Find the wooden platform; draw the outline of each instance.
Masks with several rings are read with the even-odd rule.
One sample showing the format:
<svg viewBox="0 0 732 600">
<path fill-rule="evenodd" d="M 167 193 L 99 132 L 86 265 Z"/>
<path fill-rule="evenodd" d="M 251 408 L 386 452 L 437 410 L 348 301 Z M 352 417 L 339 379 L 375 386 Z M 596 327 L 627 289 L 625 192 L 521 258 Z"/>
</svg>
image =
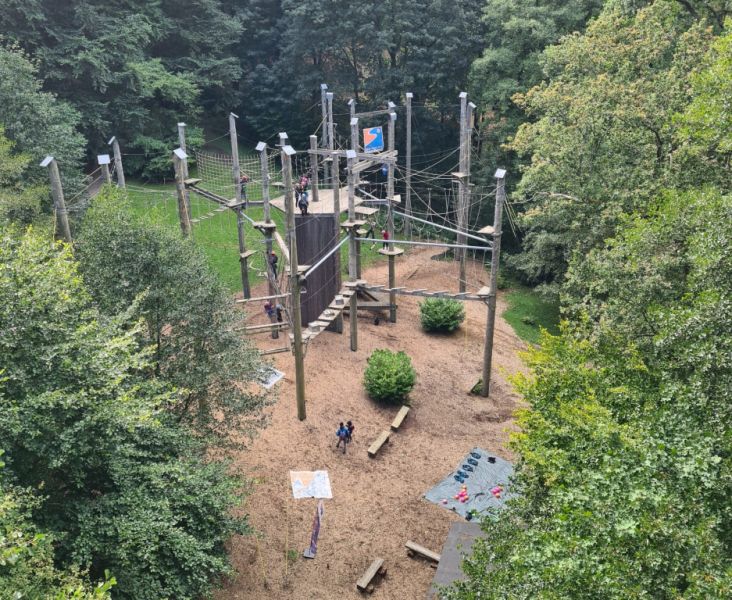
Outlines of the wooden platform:
<svg viewBox="0 0 732 600">
<path fill-rule="evenodd" d="M 378 253 L 387 256 L 398 256 L 403 254 L 404 250 L 402 248 L 390 247 L 388 248 L 382 248 L 378 250 Z"/>
<path fill-rule="evenodd" d="M 313 199 L 312 190 L 307 191 L 309 200 L 308 209 L 308 214 L 325 214 L 334 212 L 333 203 L 333 190 L 329 189 L 318 189 L 319 201 L 314 203 Z M 343 186 L 340 190 L 340 213 L 348 211 L 348 188 Z M 284 195 L 275 198 L 270 201 L 270 205 L 284 213 L 285 212 Z M 364 201 L 356 197 L 355 204 L 358 205 Z"/>
</svg>

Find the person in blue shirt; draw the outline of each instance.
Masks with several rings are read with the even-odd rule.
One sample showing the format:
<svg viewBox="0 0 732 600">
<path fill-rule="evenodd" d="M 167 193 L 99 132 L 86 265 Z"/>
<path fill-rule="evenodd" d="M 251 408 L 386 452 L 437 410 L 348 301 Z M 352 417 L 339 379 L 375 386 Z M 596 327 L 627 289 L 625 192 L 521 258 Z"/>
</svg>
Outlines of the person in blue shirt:
<svg viewBox="0 0 732 600">
<path fill-rule="evenodd" d="M 342 442 L 343 448 L 343 453 L 346 454 L 346 447 L 348 440 L 348 430 L 345 426 L 343 422 L 340 422 L 339 427 L 336 434 L 338 438 L 338 442 L 335 448 L 338 448 Z"/>
</svg>

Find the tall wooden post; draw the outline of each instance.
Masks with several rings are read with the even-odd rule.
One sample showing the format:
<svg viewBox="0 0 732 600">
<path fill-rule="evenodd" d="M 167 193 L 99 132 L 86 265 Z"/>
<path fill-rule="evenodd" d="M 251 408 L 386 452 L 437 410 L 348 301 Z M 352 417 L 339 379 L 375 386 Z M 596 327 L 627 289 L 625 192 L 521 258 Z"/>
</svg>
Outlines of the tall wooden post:
<svg viewBox="0 0 732 600">
<path fill-rule="evenodd" d="M 297 410 L 299 420 L 305 420 L 306 416 L 305 401 L 304 359 L 302 332 L 300 297 L 300 284 L 298 270 L 298 264 L 294 208 L 294 200 L 292 184 L 291 157 L 295 154 L 295 150 L 287 144 L 281 148 L 281 156 L 285 189 L 285 201 L 290 257 L 290 277 L 292 300 L 292 311 L 295 365 L 295 375 Z"/>
<path fill-rule="evenodd" d="M 173 151 L 173 156 L 175 172 L 177 197 L 178 201 L 178 213 L 182 234 L 186 237 L 190 236 L 191 232 L 191 224 L 190 219 L 189 206 L 186 201 L 185 176 L 185 167 L 187 155 L 181 147 Z"/>
<path fill-rule="evenodd" d="M 236 204 L 241 204 L 242 199 L 241 182 L 241 172 L 239 160 L 237 131 L 236 126 L 236 120 L 238 117 L 235 113 L 230 113 L 229 118 L 229 129 L 230 143 L 232 158 L 232 177 L 234 185 Z"/>
<path fill-rule="evenodd" d="M 333 112 L 333 98 L 334 94 L 331 92 L 326 93 L 328 116 L 328 149 L 330 150 L 333 161 L 336 160 L 332 153 L 334 152 L 335 148 Z M 330 183 L 334 190 L 339 186 L 339 180 L 338 165 L 333 162 L 331 164 L 331 169 L 329 177 L 326 177 L 326 183 Z"/>
<path fill-rule="evenodd" d="M 52 194 L 56 216 L 57 227 L 54 233 L 56 239 L 65 241 L 66 243 L 71 244 L 72 240 L 70 228 L 60 175 L 57 163 L 54 157 L 48 155 L 40 164 L 41 167 L 48 167 Z"/>
<path fill-rule="evenodd" d="M 388 249 L 393 251 L 395 247 L 393 242 L 394 238 L 393 204 L 394 194 L 394 174 L 395 162 L 393 159 L 388 166 L 387 193 L 387 230 L 392 243 L 388 245 Z M 392 251 L 388 256 L 388 267 L 390 306 L 390 322 L 395 323 L 397 319 L 396 310 L 396 293 L 393 289 L 396 287 L 395 268 L 395 256 Z M 397 114 L 394 112 L 389 113 L 388 138 L 388 150 L 392 155 L 395 148 L 395 125 Z"/>
<path fill-rule="evenodd" d="M 348 219 L 352 224 L 355 220 L 355 178 L 354 167 L 356 159 L 356 151 L 351 149 L 347 151 L 348 177 Z M 349 262 L 348 266 L 349 274 L 349 281 L 356 281 L 358 277 L 357 270 L 358 243 L 356 240 L 356 227 L 352 225 L 348 228 L 349 242 Z M 358 347 L 357 324 L 357 295 L 354 288 L 354 293 L 349 300 L 350 350 L 357 351 Z M 353 130 L 353 121 L 358 119 L 351 120 Z"/>
<path fill-rule="evenodd" d="M 359 119 L 353 116 L 350 120 L 350 127 L 351 149 L 355 152 L 359 152 L 359 142 L 358 127 Z M 355 220 L 355 188 L 358 182 L 359 177 L 359 173 L 354 173 L 352 179 L 353 190 L 349 189 L 349 220 Z M 361 241 L 355 241 L 356 259 L 356 279 L 361 279 Z M 354 209 L 352 215 L 351 206 L 351 197 L 353 197 L 353 205 Z M 354 105 L 355 107 L 355 101 L 352 101 Z M 349 181 L 349 186 L 351 185 Z"/>
<path fill-rule="evenodd" d="M 316 152 L 317 150 L 317 136 L 312 135 L 309 137 L 310 145 L 310 168 L 312 176 L 311 178 L 312 200 L 314 202 L 319 202 L 319 191 L 318 156 Z"/>
<path fill-rule="evenodd" d="M 264 220 L 267 224 L 271 223 L 271 210 L 270 205 L 269 182 L 267 147 L 266 143 L 260 141 L 255 148 L 260 154 L 260 165 Z M 273 248 L 273 236 L 272 229 L 268 228 L 265 231 L 265 266 L 267 275 L 268 289 L 268 295 L 273 296 L 277 293 L 276 288 L 276 276 L 272 268 L 270 260 Z M 271 339 L 278 339 L 280 335 L 276 326 L 276 310 L 270 314 L 270 322 L 274 325 L 271 334 Z"/>
<path fill-rule="evenodd" d="M 184 180 L 189 178 L 189 172 L 187 158 L 187 153 L 185 133 L 186 123 L 180 121 L 177 126 L 179 141 L 179 145 L 185 155 L 185 158 L 181 160 L 182 178 Z M 191 208 L 190 194 L 187 188 L 183 187 L 183 193 L 189 219 L 192 213 Z"/>
<path fill-rule="evenodd" d="M 406 95 L 406 172 L 405 177 L 406 181 L 405 202 L 404 210 L 407 217 L 411 216 L 411 180 L 412 136 L 412 105 L 413 93 L 407 91 Z M 404 225 L 404 232 L 405 238 L 411 238 L 411 220 L 407 218 Z"/>
<path fill-rule="evenodd" d="M 111 184 L 112 180 L 109 165 L 111 161 L 109 155 L 98 155 L 97 158 L 98 164 L 100 167 L 105 184 Z"/>
<path fill-rule="evenodd" d="M 349 110 L 350 114 L 350 118 L 351 122 L 355 117 L 356 119 L 356 102 L 355 98 L 351 98 L 348 102 Z M 352 146 L 352 150 L 353 148 L 357 153 L 359 150 L 358 146 Z"/>
<path fill-rule="evenodd" d="M 120 189 L 126 187 L 120 148 L 116 136 L 114 136 L 109 140 L 108 145 L 112 145 L 115 167 L 117 181 L 117 185 Z"/>
<path fill-rule="evenodd" d="M 497 280 L 499 268 L 502 225 L 502 212 L 505 199 L 505 180 L 506 170 L 498 169 L 495 174 L 497 186 L 493 229 L 493 242 L 491 262 L 491 271 L 489 285 L 488 307 L 482 375 L 482 383 L 481 396 L 489 397 L 490 387 L 490 380 L 492 365 L 492 356 L 496 309 Z"/>
<path fill-rule="evenodd" d="M 238 149 L 238 141 L 236 125 L 236 120 L 238 117 L 235 113 L 230 113 L 229 118 L 229 131 L 232 160 L 232 179 L 234 184 L 236 208 L 235 211 L 237 218 L 237 228 L 239 252 L 240 272 L 242 284 L 243 297 L 247 299 L 251 297 L 250 284 L 248 274 L 248 258 L 246 248 L 246 244 L 244 226 L 244 220 L 241 205 L 242 201 L 241 180 L 241 174 Z"/>
<path fill-rule="evenodd" d="M 327 92 L 328 88 L 327 84 L 324 83 L 320 85 L 321 91 L 321 110 L 322 114 L 321 133 L 321 147 L 324 149 L 329 148 L 328 137 L 328 121 L 327 98 Z M 324 173 L 323 182 L 324 186 L 327 186 L 329 179 L 329 170 L 330 166 L 328 161 L 325 161 L 323 165 Z"/>
<path fill-rule="evenodd" d="M 457 212 L 457 225 L 458 233 L 457 240 L 458 244 L 466 245 L 467 239 L 463 234 L 466 229 L 466 225 L 464 216 L 466 201 L 466 190 L 467 186 L 466 181 L 467 174 L 466 155 L 466 128 L 467 92 L 461 92 L 459 96 L 460 98 L 460 126 L 459 149 L 459 173 L 458 178 L 459 188 Z M 455 258 L 460 261 L 459 288 L 460 292 L 466 292 L 466 251 L 462 248 L 455 248 Z"/>
</svg>

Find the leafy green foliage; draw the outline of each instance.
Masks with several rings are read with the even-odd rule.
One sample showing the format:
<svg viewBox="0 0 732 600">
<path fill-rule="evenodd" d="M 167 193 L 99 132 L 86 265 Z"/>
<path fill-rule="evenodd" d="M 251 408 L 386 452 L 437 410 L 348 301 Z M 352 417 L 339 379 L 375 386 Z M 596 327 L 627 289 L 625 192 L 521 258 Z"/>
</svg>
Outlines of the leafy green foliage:
<svg viewBox="0 0 732 600">
<path fill-rule="evenodd" d="M 22 182 L 22 177 L 27 168 L 31 158 L 26 154 L 13 152 L 15 144 L 6 138 L 4 134 L 4 128 L 0 124 L 0 222 L 4 221 L 22 224 L 30 224 L 38 217 L 41 211 L 41 200 L 47 193 L 44 187 L 36 185 L 27 185 Z"/>
<path fill-rule="evenodd" d="M 567 35 L 560 44 L 546 49 L 544 68 L 548 81 L 517 97 L 518 104 L 525 109 L 532 121 L 521 125 L 511 148 L 530 159 L 517 190 L 527 207 L 520 220 L 525 229 L 524 252 L 512 262 L 532 282 L 561 282 L 573 252 L 585 253 L 615 234 L 623 215 L 644 207 L 661 188 L 670 183 L 668 166 L 676 129 L 672 116 L 689 103 L 690 79 L 701 63 L 712 36 L 701 23 L 690 23 L 687 15 L 672 3 L 658 1 L 632 15 L 610 4 L 583 34 Z"/>
<path fill-rule="evenodd" d="M 407 354 L 402 351 L 394 353 L 385 349 L 376 349 L 367 360 L 367 365 L 364 375 L 364 383 L 367 393 L 372 399 L 392 404 L 405 403 L 408 395 L 416 382 L 416 373 Z"/>
<path fill-rule="evenodd" d="M 233 429 L 240 433 L 251 432 L 262 423 L 260 409 L 266 399 L 248 390 L 261 365 L 258 352 L 240 333 L 244 316 L 236 307 L 227 289 L 209 267 L 205 258 L 190 240 L 183 239 L 179 232 L 132 217 L 127 202 L 115 188 L 107 188 L 95 201 L 85 216 L 79 237 L 77 254 L 85 281 L 102 312 L 111 316 L 133 307 L 134 314 L 144 319 L 145 327 L 140 331 L 139 343 L 153 349 L 151 373 L 176 387 L 180 392 L 176 402 L 169 407 L 181 420 L 192 424 L 201 432 L 224 435 Z"/>
<path fill-rule="evenodd" d="M 216 578 L 229 570 L 224 543 L 233 533 L 246 531 L 246 518 L 232 516 L 241 482 L 226 474 L 226 465 L 207 460 L 201 440 L 182 427 L 172 413 L 188 395 L 187 390 L 176 391 L 155 376 L 153 348 L 140 348 L 145 323 L 131 320 L 129 314 L 102 316 L 89 295 L 68 247 L 50 245 L 46 237 L 4 229 L 0 242 L 0 372 L 0 446 L 7 451 L 7 474 L 13 484 L 32 491 L 38 500 L 30 515 L 39 531 L 49 532 L 55 540 L 55 561 L 62 567 L 79 565 L 96 581 L 108 571 L 117 578 L 116 597 L 141 599 L 170 597 L 194 599 L 208 592 Z"/>
<path fill-rule="evenodd" d="M 465 312 L 463 304 L 456 300 L 440 298 L 429 298 L 419 304 L 420 308 L 420 318 L 422 327 L 427 331 L 432 332 L 452 332 L 458 328 L 465 318 Z"/>
<path fill-rule="evenodd" d="M 22 178 L 27 185 L 41 181 L 47 183 L 48 174 L 36 166 L 47 155 L 53 155 L 57 160 L 67 194 L 74 191 L 78 187 L 86 140 L 77 131 L 80 124 L 80 116 L 68 103 L 59 101 L 53 94 L 42 91 L 42 82 L 39 78 L 39 67 L 15 46 L 4 47 L 0 44 L 0 125 L 4 126 L 4 133 L 15 145 L 15 151 L 25 155 L 27 159 L 23 165 Z"/>
<path fill-rule="evenodd" d="M 705 59 L 705 68 L 692 78 L 693 100 L 678 120 L 680 145 L 673 157 L 679 186 L 697 186 L 705 184 L 712 184 L 724 190 L 730 190 L 732 151 L 732 116 L 727 102 L 732 92 L 732 20 L 728 19 L 725 32 L 715 41 Z"/>
<path fill-rule="evenodd" d="M 596 597 L 725 598 L 732 591 L 731 566 L 732 531 L 729 518 L 732 464 L 729 429 L 732 412 L 732 323 L 729 317 L 732 279 L 729 244 L 732 233 L 732 198 L 711 192 L 666 193 L 648 217 L 628 220 L 621 234 L 606 247 L 573 264 L 568 277 L 567 307 L 576 325 L 554 338 L 545 333 L 541 347 L 527 354 L 533 376 L 518 376 L 517 387 L 531 408 L 520 413 L 520 429 L 512 443 L 520 458 L 515 482 L 521 497 L 504 513 L 483 522 L 488 537 L 465 567 L 470 579 L 452 592 L 450 598 L 561 597 L 584 598 Z"/>
<path fill-rule="evenodd" d="M 115 583 L 114 578 L 108 578 L 103 582 L 93 587 L 87 584 L 76 570 L 62 571 L 55 568 L 53 562 L 53 538 L 47 534 L 38 532 L 30 519 L 31 509 L 37 506 L 38 502 L 31 493 L 24 492 L 7 484 L 0 478 L 0 589 L 7 598 L 28 598 L 70 600 L 107 600 L 111 598 L 109 591 Z"/>
</svg>

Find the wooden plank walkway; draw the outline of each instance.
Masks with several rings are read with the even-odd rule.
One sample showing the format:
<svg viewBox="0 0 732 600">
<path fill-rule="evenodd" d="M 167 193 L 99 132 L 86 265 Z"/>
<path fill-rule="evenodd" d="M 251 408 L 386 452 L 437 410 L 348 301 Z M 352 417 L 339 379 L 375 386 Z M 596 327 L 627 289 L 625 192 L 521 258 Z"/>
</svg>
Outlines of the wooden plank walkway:
<svg viewBox="0 0 732 600">
<path fill-rule="evenodd" d="M 312 190 L 309 190 L 308 196 L 309 200 L 308 211 L 309 214 L 325 214 L 334 212 L 334 197 L 333 190 L 319 188 L 319 202 L 313 202 L 312 197 Z M 347 197 L 348 191 L 348 187 L 342 187 L 339 194 L 340 202 L 340 213 L 347 212 L 348 208 L 348 202 Z M 270 201 L 270 205 L 284 213 L 285 212 L 284 195 L 275 198 Z M 356 207 L 364 201 L 356 197 L 355 203 Z"/>
<path fill-rule="evenodd" d="M 402 287 L 389 288 L 381 285 L 359 285 L 357 289 L 372 292 L 390 293 L 392 291 L 398 295 L 404 295 L 431 298 L 445 298 L 458 300 L 481 301 L 486 301 L 488 298 L 488 288 L 482 288 L 476 294 L 466 293 L 451 293 L 445 290 L 441 290 L 432 292 L 422 289 L 409 290 Z"/>
</svg>

